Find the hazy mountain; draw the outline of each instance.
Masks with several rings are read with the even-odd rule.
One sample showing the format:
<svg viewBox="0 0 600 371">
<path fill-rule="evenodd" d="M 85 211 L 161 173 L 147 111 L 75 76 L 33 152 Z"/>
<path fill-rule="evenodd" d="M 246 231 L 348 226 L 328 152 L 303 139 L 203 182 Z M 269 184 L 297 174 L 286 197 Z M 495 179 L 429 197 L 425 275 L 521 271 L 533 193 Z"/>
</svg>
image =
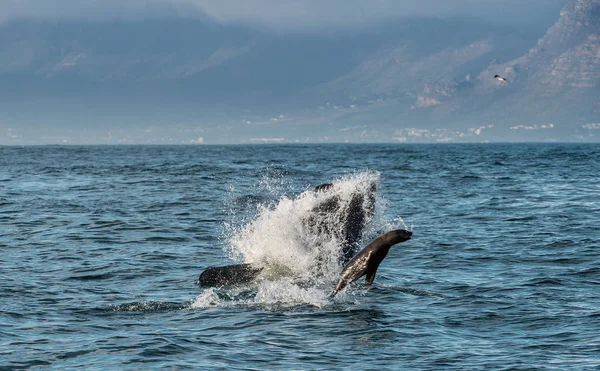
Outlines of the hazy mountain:
<svg viewBox="0 0 600 371">
<path fill-rule="evenodd" d="M 419 55 L 402 45 L 383 50 L 367 59 L 348 75 L 327 84 L 325 89 L 336 87 L 347 89 L 349 98 L 370 99 L 372 103 L 367 115 L 362 112 L 344 117 L 344 121 L 359 123 L 375 117 L 381 124 L 378 129 L 389 128 L 380 133 L 382 139 L 394 129 L 394 138 L 401 141 L 449 141 L 502 140 L 519 141 L 559 140 L 599 140 L 600 114 L 600 0 L 578 0 L 570 3 L 562 10 L 557 22 L 535 43 L 522 50 L 525 40 L 509 33 L 495 32 L 491 34 L 474 33 L 474 37 L 460 36 L 455 44 L 438 45 L 428 55 Z M 492 77 L 498 74 L 508 79 L 508 83 L 500 82 Z"/>
<path fill-rule="evenodd" d="M 205 17 L 86 21 L 11 20 L 0 24 L 0 143 L 85 143 L 158 142 L 165 143 L 275 141 L 470 141 L 493 140 L 598 140 L 600 125 L 600 0 L 572 0 L 552 22 L 539 22 L 528 27 L 491 23 L 468 17 L 425 18 L 411 17 L 353 29 L 303 32 L 277 32 L 265 28 L 219 23 Z M 492 78 L 496 73 L 507 78 L 506 84 Z"/>
<path fill-rule="evenodd" d="M 540 137 L 534 132 L 548 128 L 548 139 L 567 140 L 583 139 L 588 140 L 599 140 L 594 135 L 600 127 L 600 49 L 600 0 L 578 0 L 570 3 L 561 11 L 559 19 L 529 51 L 520 57 L 504 63 L 493 63 L 479 74 L 471 96 L 466 97 L 461 104 L 466 105 L 483 97 L 494 97 L 493 106 L 487 117 L 494 115 L 499 118 L 499 122 L 512 129 L 515 134 L 509 139 Z M 497 73 L 509 79 L 509 85 L 488 78 Z"/>
</svg>

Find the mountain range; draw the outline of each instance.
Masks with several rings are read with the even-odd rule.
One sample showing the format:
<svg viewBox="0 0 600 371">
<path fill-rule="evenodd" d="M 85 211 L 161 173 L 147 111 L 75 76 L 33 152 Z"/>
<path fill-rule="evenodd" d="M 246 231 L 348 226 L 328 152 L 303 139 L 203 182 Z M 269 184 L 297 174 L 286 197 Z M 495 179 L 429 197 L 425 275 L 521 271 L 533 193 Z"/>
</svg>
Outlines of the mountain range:
<svg viewBox="0 0 600 371">
<path fill-rule="evenodd" d="M 289 142 L 435 142 L 532 141 L 600 141 L 600 0 L 571 0 L 548 26 L 531 28 L 492 24 L 473 17 L 407 17 L 372 26 L 341 31 L 281 32 L 239 24 L 223 24 L 206 17 L 179 17 L 133 20 L 76 21 L 13 19 L 0 24 L 0 144 L 91 143 L 232 143 Z"/>
</svg>

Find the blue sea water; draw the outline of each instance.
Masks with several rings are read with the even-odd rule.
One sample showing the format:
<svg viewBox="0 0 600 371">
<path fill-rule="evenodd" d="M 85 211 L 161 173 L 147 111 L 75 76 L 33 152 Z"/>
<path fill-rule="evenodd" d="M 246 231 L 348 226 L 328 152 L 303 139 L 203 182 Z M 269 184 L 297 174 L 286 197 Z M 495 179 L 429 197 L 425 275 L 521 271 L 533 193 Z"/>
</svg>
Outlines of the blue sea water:
<svg viewBox="0 0 600 371">
<path fill-rule="evenodd" d="M 597 144 L 449 144 L 440 145 L 337 145 L 0 147 L 0 369 L 235 369 L 494 370 L 587 370 L 600 368 L 600 150 Z M 367 230 L 363 245 L 383 231 L 405 225 L 414 232 L 413 239 L 393 247 L 381 265 L 374 286 L 367 290 L 358 282 L 332 300 L 323 289 L 299 286 L 280 276 L 248 290 L 200 288 L 196 282 L 203 269 L 243 260 L 235 246 L 282 258 L 291 255 L 300 194 L 324 182 L 353 184 L 366 176 L 378 182 L 378 214 Z M 325 288 L 336 283 L 323 277 Z"/>
</svg>

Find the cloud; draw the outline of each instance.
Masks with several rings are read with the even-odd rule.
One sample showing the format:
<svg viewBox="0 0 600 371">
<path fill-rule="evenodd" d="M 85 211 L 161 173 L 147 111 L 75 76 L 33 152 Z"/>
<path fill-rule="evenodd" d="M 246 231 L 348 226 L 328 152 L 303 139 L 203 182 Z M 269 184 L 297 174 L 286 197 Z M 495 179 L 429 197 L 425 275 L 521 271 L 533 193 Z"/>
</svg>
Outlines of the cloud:
<svg viewBox="0 0 600 371">
<path fill-rule="evenodd" d="M 531 15 L 542 9 L 545 14 L 551 13 L 553 7 L 557 10 L 569 0 L 319 0 L 54 0 L 3 0 L 0 4 L 0 21 L 15 18 L 56 19 L 101 19 L 169 16 L 189 17 L 206 15 L 222 23 L 240 23 L 256 25 L 281 30 L 334 28 L 364 26 L 388 20 L 409 16 L 439 17 L 458 15 L 476 15 L 492 21 L 507 22 L 517 19 L 532 21 Z"/>
<path fill-rule="evenodd" d="M 474 15 L 501 22 L 505 22 L 520 16 L 532 22 L 530 10 L 543 9 L 546 13 L 554 7 L 561 7 L 569 0 L 250 0 L 188 0 L 208 15 L 223 22 L 253 23 L 279 29 L 299 28 L 363 26 L 387 20 L 410 16 L 438 17 L 460 15 Z"/>
<path fill-rule="evenodd" d="M 0 5 L 0 22 L 15 19 L 56 20 L 103 20 L 149 18 L 155 17 L 201 15 L 198 6 L 191 0 L 56 0 L 52 1 L 44 0 L 1 0 Z"/>
</svg>

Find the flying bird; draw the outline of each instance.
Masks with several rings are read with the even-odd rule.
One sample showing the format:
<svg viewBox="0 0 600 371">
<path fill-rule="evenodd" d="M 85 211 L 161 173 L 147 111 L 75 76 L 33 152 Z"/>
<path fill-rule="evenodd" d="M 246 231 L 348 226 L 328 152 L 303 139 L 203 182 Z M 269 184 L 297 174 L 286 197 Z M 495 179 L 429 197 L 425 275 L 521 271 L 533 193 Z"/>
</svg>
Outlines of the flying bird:
<svg viewBox="0 0 600 371">
<path fill-rule="evenodd" d="M 507 83 L 508 83 L 507 79 L 496 74 L 494 77 L 496 79 L 502 82 Z"/>
</svg>

